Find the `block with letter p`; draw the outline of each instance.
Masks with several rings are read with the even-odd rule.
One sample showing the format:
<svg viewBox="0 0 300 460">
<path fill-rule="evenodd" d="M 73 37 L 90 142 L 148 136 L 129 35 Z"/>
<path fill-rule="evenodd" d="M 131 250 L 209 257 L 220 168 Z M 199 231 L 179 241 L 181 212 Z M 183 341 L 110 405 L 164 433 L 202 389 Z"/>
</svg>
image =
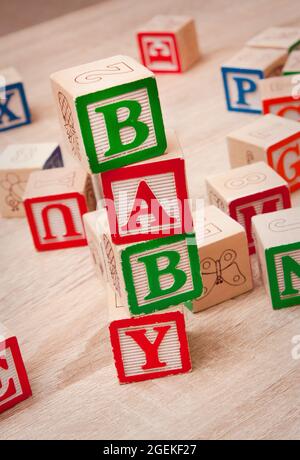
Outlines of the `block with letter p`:
<svg viewBox="0 0 300 460">
<path fill-rule="evenodd" d="M 298 207 L 254 217 L 252 222 L 253 226 L 258 254 L 263 276 L 264 283 L 267 291 L 270 295 L 273 308 L 278 309 L 300 305 L 300 208 Z"/>
<path fill-rule="evenodd" d="M 117 168 L 160 155 L 166 150 L 166 141 L 156 81 L 153 73 L 134 60 L 126 56 L 115 56 L 110 58 L 60 71 L 51 76 L 54 94 L 58 107 L 59 115 L 66 140 L 69 144 L 74 157 L 82 163 L 89 172 L 97 173 Z"/>
<path fill-rule="evenodd" d="M 276 75 L 280 73 L 286 59 L 288 53 L 284 50 L 276 49 L 248 48 L 243 48 L 241 51 L 222 66 L 222 74 L 225 92 L 227 106 L 228 110 L 233 111 L 241 112 L 258 113 L 262 113 L 262 107 L 259 86 L 260 80 Z"/>
</svg>

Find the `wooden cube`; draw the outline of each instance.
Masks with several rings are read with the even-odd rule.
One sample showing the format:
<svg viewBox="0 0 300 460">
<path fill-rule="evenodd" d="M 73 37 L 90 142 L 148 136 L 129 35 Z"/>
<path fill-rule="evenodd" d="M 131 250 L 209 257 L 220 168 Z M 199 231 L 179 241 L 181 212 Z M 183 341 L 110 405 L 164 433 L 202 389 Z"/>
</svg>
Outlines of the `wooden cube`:
<svg viewBox="0 0 300 460">
<path fill-rule="evenodd" d="M 205 207 L 204 214 L 204 229 L 196 227 L 197 243 L 200 260 L 203 289 L 202 295 L 196 299 L 192 301 L 193 311 L 198 312 L 242 294 L 252 289 L 253 285 L 247 238 L 245 228 L 216 207 L 214 206 Z"/>
<path fill-rule="evenodd" d="M 137 164 L 106 172 L 99 176 L 108 213 L 112 241 L 116 244 L 124 244 L 184 233 L 190 233 L 193 229 L 192 219 L 188 201 L 188 195 L 185 171 L 185 163 L 181 149 L 174 131 L 167 131 L 168 146 L 167 152 L 161 156 Z"/>
<path fill-rule="evenodd" d="M 8 68 L 0 70 L 0 132 L 25 125 L 31 122 L 30 112 L 25 94 L 24 85 L 20 76 L 14 68 Z"/>
<path fill-rule="evenodd" d="M 137 37 L 141 59 L 142 63 L 152 71 L 158 73 L 178 73 L 186 71 L 189 68 L 199 59 L 200 54 L 198 46 L 195 24 L 193 19 L 186 16 L 158 15 L 142 26 L 138 29 Z"/>
<path fill-rule="evenodd" d="M 244 226 L 247 234 L 250 255 L 255 253 L 255 246 L 252 233 L 251 218 L 255 215 L 291 207 L 290 193 L 287 182 L 283 179 L 271 168 L 266 164 L 262 162 L 258 162 L 253 164 L 234 169 L 217 175 L 208 177 L 206 183 L 210 204 L 213 204 Z"/>
<path fill-rule="evenodd" d="M 299 74 L 300 72 L 300 50 L 295 50 L 290 53 L 286 62 L 283 68 L 283 75 L 288 75 Z"/>
<path fill-rule="evenodd" d="M 245 45 L 252 47 L 267 48 L 272 48 L 283 49 L 289 52 L 295 48 L 299 47 L 300 43 L 300 27 L 272 27 L 267 29 L 250 39 Z"/>
<path fill-rule="evenodd" d="M 191 362 L 185 325 L 185 321 L 183 312 L 179 310 L 168 311 L 164 313 L 147 315 L 136 318 L 132 318 L 128 317 L 126 309 L 123 307 L 115 294 L 109 291 L 108 299 L 110 323 L 109 327 L 111 344 L 116 368 L 119 381 L 121 384 L 142 381 L 161 377 L 189 372 L 191 369 Z"/>
<path fill-rule="evenodd" d="M 280 73 L 287 57 L 287 52 L 283 50 L 277 49 L 243 48 L 241 51 L 222 66 L 222 74 L 225 92 L 227 107 L 229 111 L 256 113 L 262 113 L 261 97 L 259 89 L 259 83 L 261 79 L 264 79 Z"/>
<path fill-rule="evenodd" d="M 8 146 L 0 155 L 0 210 L 2 217 L 25 217 L 25 212 L 22 201 L 24 192 L 29 176 L 33 171 L 61 167 L 63 166 L 63 160 L 60 148 L 57 143 L 42 143 L 40 144 L 13 144 Z"/>
<path fill-rule="evenodd" d="M 252 222 L 254 231 L 258 255 L 262 270 L 263 278 L 267 291 L 270 295 L 273 308 L 278 309 L 300 305 L 300 208 L 298 207 L 258 216 L 254 217 Z"/>
<path fill-rule="evenodd" d="M 231 133 L 227 137 L 227 142 L 230 160 L 231 165 L 233 168 L 260 161 L 264 161 L 286 180 L 292 192 L 300 188 L 300 124 L 291 120 L 270 114 L 268 114 L 255 121 Z"/>
<path fill-rule="evenodd" d="M 300 121 L 300 96 L 299 79 L 298 75 L 288 75 L 284 76 L 280 76 L 261 81 L 260 86 L 263 108 L 263 113 L 271 113 L 275 115 L 291 119 L 295 121 Z"/>
<path fill-rule="evenodd" d="M 117 168 L 160 155 L 166 150 L 166 141 L 156 81 L 154 74 L 133 59 L 126 56 L 115 56 L 110 58 L 97 61 L 56 72 L 51 77 L 55 99 L 57 103 L 60 121 L 67 141 L 70 145 L 72 154 L 89 172 L 97 173 Z"/>
<path fill-rule="evenodd" d="M 115 245 L 111 239 L 106 211 L 103 209 L 98 211 L 99 215 L 98 220 L 101 230 L 101 238 L 104 250 L 105 260 L 109 275 L 109 282 L 118 294 L 123 304 L 128 307 L 131 315 L 147 314 L 176 305 L 199 296 L 202 291 L 202 285 L 198 253 L 194 234 L 184 234 L 155 239 L 150 241 L 128 245 Z"/>
<path fill-rule="evenodd" d="M 9 333 L 8 329 L 4 327 L 4 325 L 0 323 L 0 413 L 1 413 L 30 397 L 32 394 L 26 371 L 19 347 L 17 338 Z"/>
<path fill-rule="evenodd" d="M 82 217 L 88 210 L 95 210 L 95 200 L 90 177 L 81 167 L 76 168 L 62 168 L 33 172 L 30 176 L 24 194 L 24 203 L 26 214 L 32 235 L 34 244 L 37 250 L 41 251 L 86 245 L 87 244 Z"/>
<path fill-rule="evenodd" d="M 108 280 L 108 273 L 106 264 L 105 260 L 103 242 L 101 236 L 102 227 L 101 226 L 101 218 L 99 222 L 99 211 L 87 212 L 83 217 L 85 231 L 87 240 L 91 254 L 94 267 L 97 277 L 105 282 L 109 281 Z"/>
</svg>

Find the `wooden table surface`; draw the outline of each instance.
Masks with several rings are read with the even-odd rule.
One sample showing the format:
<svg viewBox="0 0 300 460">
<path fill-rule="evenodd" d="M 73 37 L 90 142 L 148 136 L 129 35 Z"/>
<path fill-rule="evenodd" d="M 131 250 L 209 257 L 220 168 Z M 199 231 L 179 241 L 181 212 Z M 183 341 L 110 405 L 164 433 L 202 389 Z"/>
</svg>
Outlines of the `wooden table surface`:
<svg viewBox="0 0 300 460">
<path fill-rule="evenodd" d="M 1 220 L 0 229 L 1 299 L 0 318 L 19 338 L 33 391 L 33 397 L 0 416 L 0 438 L 55 439 L 59 438 L 108 439 L 179 439 L 300 438 L 300 361 L 292 359 L 292 337 L 300 334 L 300 309 L 294 308 L 273 312 L 257 274 L 254 291 L 194 316 L 189 334 L 193 373 L 140 383 L 120 386 L 117 381 L 108 338 L 105 290 L 95 278 L 88 247 L 41 253 L 35 252 L 25 219 Z M 190 14 L 196 19 L 200 43 L 204 54 L 202 61 L 190 71 L 180 76 L 158 76 L 158 83 L 165 124 L 176 129 L 185 152 L 191 197 L 198 198 L 205 197 L 204 179 L 207 174 L 220 172 L 229 167 L 225 139 L 226 133 L 256 118 L 252 115 L 230 113 L 226 111 L 219 66 L 243 45 L 246 40 L 264 28 L 275 25 L 300 25 L 299 1 L 293 0 L 200 0 L 182 2 L 178 0 L 122 0 L 106 2 L 1 38 L 0 43 L 1 67 L 16 66 L 23 75 L 34 119 L 32 125 L 1 133 L 0 149 L 13 142 L 37 142 L 62 140 L 49 83 L 49 73 L 74 65 L 122 53 L 137 57 L 134 29 L 157 13 Z M 300 194 L 293 197 L 294 203 L 300 204 Z"/>
</svg>

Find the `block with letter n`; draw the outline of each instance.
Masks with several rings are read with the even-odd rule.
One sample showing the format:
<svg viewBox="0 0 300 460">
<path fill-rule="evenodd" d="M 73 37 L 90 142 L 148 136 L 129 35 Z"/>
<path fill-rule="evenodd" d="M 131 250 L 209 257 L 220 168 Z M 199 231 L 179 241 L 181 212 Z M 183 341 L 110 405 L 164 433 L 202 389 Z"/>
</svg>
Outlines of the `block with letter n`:
<svg viewBox="0 0 300 460">
<path fill-rule="evenodd" d="M 253 224 L 258 250 L 259 259 L 262 269 L 263 277 L 266 288 L 270 295 L 273 308 L 278 309 L 300 305 L 300 208 L 292 208 L 253 218 Z"/>
<path fill-rule="evenodd" d="M 236 55 L 227 62 L 221 68 L 225 93 L 227 108 L 230 111 L 257 113 L 262 113 L 262 107 L 259 86 L 260 80 L 268 78 L 274 75 L 279 75 L 287 57 L 287 51 L 278 49 L 249 48 L 245 47 Z"/>
<path fill-rule="evenodd" d="M 162 116 L 156 81 L 153 73 L 134 60 L 126 56 L 115 56 L 110 58 L 63 70 L 56 73 L 51 76 L 54 94 L 58 108 L 59 116 L 66 140 L 69 145 L 74 157 L 90 172 L 99 173 L 151 158 L 162 154 L 166 148 L 166 141 Z"/>
<path fill-rule="evenodd" d="M 80 167 L 74 168 L 59 168 L 33 172 L 30 176 L 24 194 L 24 204 L 26 213 L 34 244 L 37 250 L 41 251 L 87 245 L 86 235 L 84 229 L 82 217 L 86 212 L 95 210 L 96 204 L 90 175 L 89 175 Z"/>
<path fill-rule="evenodd" d="M 241 224 L 245 228 L 247 236 L 250 255 L 255 253 L 255 245 L 253 236 L 251 220 L 253 216 L 291 207 L 290 191 L 287 182 L 269 166 L 263 162 L 259 162 L 233 169 L 227 172 L 212 176 L 207 177 L 207 189 L 210 203 L 221 209 Z"/>
</svg>

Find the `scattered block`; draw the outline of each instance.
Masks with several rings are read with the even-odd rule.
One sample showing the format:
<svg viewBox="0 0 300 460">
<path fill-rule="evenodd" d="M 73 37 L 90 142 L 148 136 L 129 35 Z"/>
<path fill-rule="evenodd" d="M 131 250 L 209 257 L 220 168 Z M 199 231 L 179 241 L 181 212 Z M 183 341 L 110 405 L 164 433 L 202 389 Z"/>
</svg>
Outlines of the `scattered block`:
<svg viewBox="0 0 300 460">
<path fill-rule="evenodd" d="M 286 62 L 283 68 L 283 75 L 288 75 L 299 74 L 300 72 L 300 50 L 295 50 L 290 53 Z"/>
<path fill-rule="evenodd" d="M 63 166 L 63 160 L 60 148 L 57 143 L 42 143 L 40 144 L 13 144 L 8 146 L 0 155 L 0 210 L 2 217 L 25 217 L 25 212 L 22 201 L 24 192 L 30 173 L 37 170 L 49 169 Z"/>
<path fill-rule="evenodd" d="M 89 172 L 97 173 L 117 168 L 160 155 L 166 150 L 166 141 L 156 81 L 153 73 L 134 60 L 126 56 L 115 56 L 110 58 L 74 67 L 57 72 L 51 76 L 54 95 L 58 107 L 59 117 L 66 140 L 70 145 L 72 154 Z"/>
<path fill-rule="evenodd" d="M 174 131 L 168 131 L 167 137 L 168 143 L 167 153 L 159 157 L 126 167 L 103 173 L 99 178 L 102 184 L 103 195 L 105 199 L 108 213 L 112 241 L 116 244 L 125 244 L 172 235 L 192 232 L 193 228 L 192 219 L 189 207 L 184 158 Z"/>
<path fill-rule="evenodd" d="M 126 312 L 126 308 L 122 307 L 113 293 L 111 293 L 108 298 L 110 317 L 111 321 L 109 327 L 111 344 L 116 368 L 119 381 L 122 384 L 141 381 L 189 372 L 191 369 L 191 363 L 187 338 L 184 315 L 180 310 L 170 311 L 158 314 L 152 314 L 135 318 L 129 318 Z"/>
<path fill-rule="evenodd" d="M 290 193 L 287 182 L 283 179 L 271 168 L 266 164 L 262 162 L 258 162 L 253 164 L 233 169 L 227 172 L 208 177 L 206 182 L 208 195 L 210 203 L 216 206 L 244 226 L 247 234 L 250 255 L 255 253 L 255 246 L 252 233 L 251 219 L 254 215 L 266 213 L 291 207 Z"/>
<path fill-rule="evenodd" d="M 4 411 L 29 398 L 32 394 L 30 386 L 24 364 L 16 337 L 11 335 L 4 325 L 0 323 L 0 413 L 4 412 Z"/>
<path fill-rule="evenodd" d="M 271 113 L 275 115 L 291 119 L 295 121 L 300 121 L 300 79 L 298 75 L 292 75 L 288 76 L 283 76 L 271 78 L 260 82 L 260 86 L 263 108 L 263 113 Z"/>
<path fill-rule="evenodd" d="M 203 284 L 203 291 L 201 296 L 192 301 L 193 308 L 193 312 L 198 312 L 242 294 L 252 289 L 253 285 L 247 238 L 244 227 L 214 206 L 209 206 L 204 209 L 204 229 L 196 227 L 197 243 L 201 266 L 201 272 Z"/>
<path fill-rule="evenodd" d="M 88 210 L 95 210 L 95 199 L 90 176 L 79 167 L 77 168 L 62 168 L 33 172 L 30 176 L 24 194 L 24 203 L 26 214 L 36 249 L 40 251 L 56 249 L 79 246 L 83 246 L 87 244 L 82 217 Z"/>
<path fill-rule="evenodd" d="M 262 270 L 263 278 L 266 289 L 270 295 L 273 308 L 278 309 L 300 305 L 300 207 L 283 210 L 265 215 L 255 216 L 252 222 L 254 231 L 258 255 Z"/>
<path fill-rule="evenodd" d="M 274 75 L 280 74 L 287 57 L 287 52 L 283 50 L 277 49 L 243 48 L 241 51 L 222 66 L 222 73 L 226 99 L 228 111 L 257 113 L 261 113 L 262 109 L 261 98 L 259 88 L 259 83 L 261 79 L 269 78 Z"/>
<path fill-rule="evenodd" d="M 267 29 L 255 36 L 246 43 L 246 45 L 251 47 L 268 48 L 272 48 L 283 49 L 289 52 L 296 48 L 300 46 L 300 28 L 294 27 L 272 27 Z"/>
<path fill-rule="evenodd" d="M 233 168 L 261 161 L 266 161 L 289 185 L 291 193 L 300 188 L 300 124 L 291 120 L 270 114 L 268 114 L 255 121 L 231 133 L 227 137 L 227 142 L 230 160 L 231 165 Z"/>
<path fill-rule="evenodd" d="M 0 70 L 0 132 L 25 125 L 31 122 L 30 112 L 25 94 L 24 85 L 20 76 L 14 68 L 8 68 Z"/>
<path fill-rule="evenodd" d="M 99 279 L 104 281 L 108 281 L 108 274 L 106 265 L 105 260 L 103 243 L 101 237 L 101 233 L 102 229 L 101 224 L 101 219 L 99 220 L 100 215 L 99 211 L 87 212 L 83 217 L 85 231 L 88 244 L 91 254 L 94 267 L 96 274 Z"/>
<path fill-rule="evenodd" d="M 194 19 L 185 16 L 158 15 L 142 26 L 137 33 L 137 37 L 142 63 L 152 71 L 158 73 L 177 73 L 184 72 L 194 64 L 200 56 Z"/>
<path fill-rule="evenodd" d="M 202 291 L 202 285 L 199 258 L 194 234 L 184 234 L 155 239 L 150 241 L 128 245 L 115 245 L 111 239 L 106 211 L 103 209 L 98 211 L 99 215 L 98 220 L 102 228 L 101 237 L 104 250 L 105 260 L 109 275 L 109 282 L 121 299 L 122 303 L 129 309 L 131 315 L 147 314 L 176 305 L 199 296 Z"/>
</svg>

